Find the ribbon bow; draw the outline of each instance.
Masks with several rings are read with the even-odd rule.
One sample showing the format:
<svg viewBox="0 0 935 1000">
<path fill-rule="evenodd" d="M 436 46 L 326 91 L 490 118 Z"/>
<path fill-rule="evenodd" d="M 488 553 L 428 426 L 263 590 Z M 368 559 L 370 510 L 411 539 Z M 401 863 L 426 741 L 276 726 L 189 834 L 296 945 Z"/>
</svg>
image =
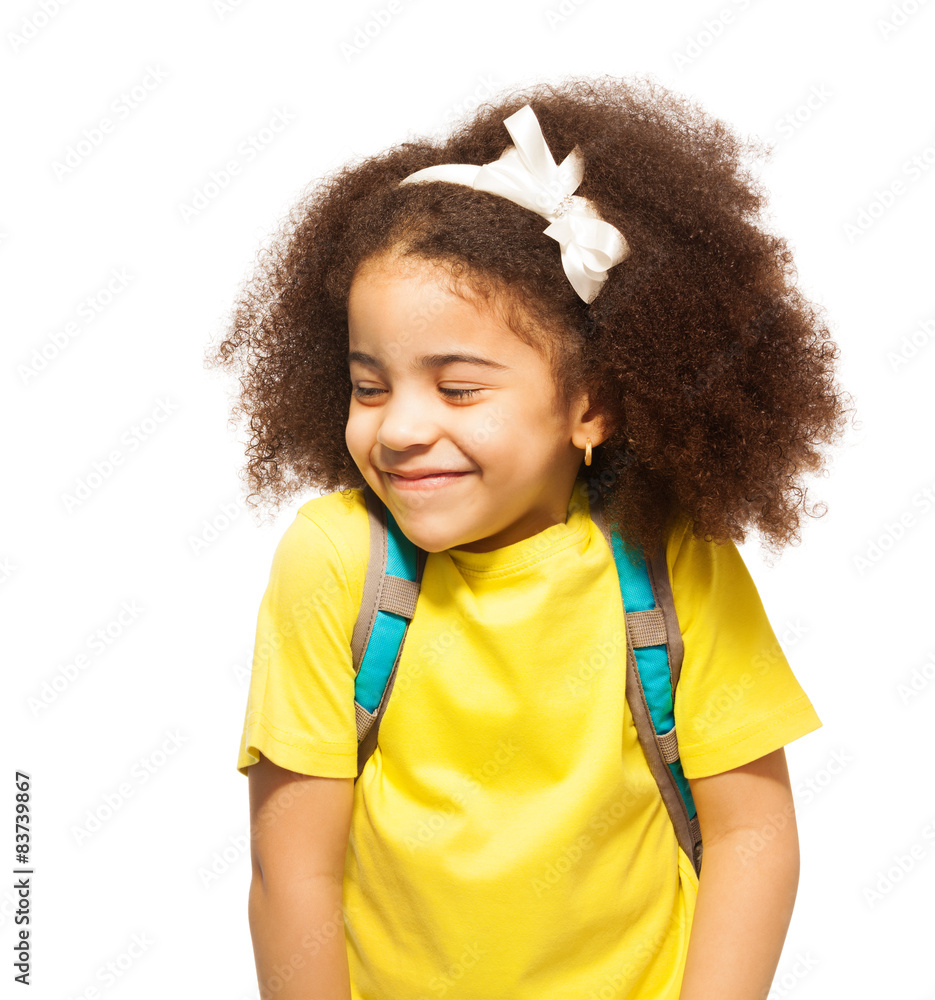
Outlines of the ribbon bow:
<svg viewBox="0 0 935 1000">
<path fill-rule="evenodd" d="M 601 218 L 588 200 L 575 194 L 584 174 L 584 160 L 577 145 L 558 166 L 545 141 L 533 109 L 528 104 L 503 121 L 515 145 L 508 146 L 497 160 L 481 166 L 465 164 L 444 164 L 420 169 L 399 182 L 450 181 L 502 196 L 548 219 L 551 224 L 542 232 L 560 243 L 563 268 L 576 293 L 587 303 L 592 303 L 606 278 L 606 271 L 629 255 L 629 246 L 620 231 Z"/>
</svg>

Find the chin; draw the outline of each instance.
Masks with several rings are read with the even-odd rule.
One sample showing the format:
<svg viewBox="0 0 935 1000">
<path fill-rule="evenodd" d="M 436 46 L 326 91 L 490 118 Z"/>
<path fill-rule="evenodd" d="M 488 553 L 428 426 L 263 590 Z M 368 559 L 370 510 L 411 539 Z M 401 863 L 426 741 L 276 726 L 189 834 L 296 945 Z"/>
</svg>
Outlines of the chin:
<svg viewBox="0 0 935 1000">
<path fill-rule="evenodd" d="M 393 515 L 403 533 L 415 546 L 428 552 L 440 552 L 452 547 L 456 547 L 457 542 L 449 536 L 441 536 L 437 533 L 420 530 L 420 526 L 413 525 L 408 520 L 397 515 L 394 510 Z"/>
</svg>

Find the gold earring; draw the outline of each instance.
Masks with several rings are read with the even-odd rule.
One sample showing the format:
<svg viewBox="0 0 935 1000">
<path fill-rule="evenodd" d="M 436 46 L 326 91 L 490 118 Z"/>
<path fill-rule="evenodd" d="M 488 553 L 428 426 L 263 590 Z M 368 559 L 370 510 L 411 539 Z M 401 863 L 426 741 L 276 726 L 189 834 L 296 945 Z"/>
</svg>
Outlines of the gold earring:
<svg viewBox="0 0 935 1000">
<path fill-rule="evenodd" d="M 584 461 L 586 466 L 591 466 L 592 450 L 591 441 L 588 436 L 586 445 Z"/>
</svg>

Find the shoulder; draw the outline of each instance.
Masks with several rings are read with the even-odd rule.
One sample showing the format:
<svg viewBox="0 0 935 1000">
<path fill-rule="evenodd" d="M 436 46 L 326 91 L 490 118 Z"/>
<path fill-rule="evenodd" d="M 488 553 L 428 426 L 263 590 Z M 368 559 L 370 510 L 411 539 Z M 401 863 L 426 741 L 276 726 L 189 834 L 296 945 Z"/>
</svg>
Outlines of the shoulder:
<svg viewBox="0 0 935 1000">
<path fill-rule="evenodd" d="M 360 525 L 367 526 L 367 513 L 363 489 L 357 488 L 320 495 L 306 502 L 297 511 L 297 518 L 309 520 L 331 535 L 341 538 L 351 538 L 360 533 Z"/>
<path fill-rule="evenodd" d="M 297 578 L 313 577 L 329 568 L 345 577 L 348 589 L 353 592 L 362 591 L 369 552 L 369 522 L 363 490 L 358 488 L 321 495 L 308 501 L 301 506 L 279 541 L 274 558 L 274 570 Z"/>
<path fill-rule="evenodd" d="M 754 582 L 736 544 L 730 539 L 719 541 L 695 535 L 691 519 L 682 516 L 671 530 L 666 541 L 666 562 L 679 619 L 686 624 L 693 618 L 710 611 L 713 605 L 740 614 L 761 612 L 762 608 Z"/>
<path fill-rule="evenodd" d="M 674 705 L 680 755 L 685 776 L 690 779 L 731 770 L 777 750 L 789 742 L 822 725 L 793 671 L 765 610 L 754 581 L 733 540 L 720 542 L 696 536 L 688 523 L 669 537 L 667 549 L 673 596 L 685 652 Z"/>
</svg>

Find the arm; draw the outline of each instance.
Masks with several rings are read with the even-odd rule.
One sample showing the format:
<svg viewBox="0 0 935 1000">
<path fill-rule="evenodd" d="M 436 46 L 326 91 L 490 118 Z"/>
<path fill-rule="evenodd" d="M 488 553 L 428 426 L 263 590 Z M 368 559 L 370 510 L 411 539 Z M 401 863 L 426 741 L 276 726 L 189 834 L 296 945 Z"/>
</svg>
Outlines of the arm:
<svg viewBox="0 0 935 1000">
<path fill-rule="evenodd" d="M 799 875 L 799 851 L 793 799 L 783 747 L 754 761 L 723 773 L 689 780 L 702 832 L 703 854 L 699 888 L 679 1000 L 766 1000 L 778 963 L 793 910 Z"/>
<path fill-rule="evenodd" d="M 248 768 L 250 802 L 252 877 L 250 886 L 248 912 L 261 1000 L 351 1000 L 342 903 L 343 875 L 353 800 L 353 779 L 306 776 L 280 767 L 261 754 L 259 761 Z"/>
</svg>

